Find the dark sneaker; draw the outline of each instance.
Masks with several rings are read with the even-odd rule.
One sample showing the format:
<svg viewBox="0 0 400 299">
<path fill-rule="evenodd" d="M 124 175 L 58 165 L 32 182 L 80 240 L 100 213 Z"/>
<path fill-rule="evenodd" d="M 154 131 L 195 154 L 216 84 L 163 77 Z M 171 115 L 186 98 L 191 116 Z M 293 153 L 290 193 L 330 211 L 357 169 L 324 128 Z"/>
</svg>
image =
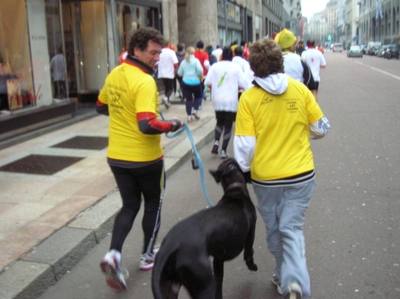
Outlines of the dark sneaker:
<svg viewBox="0 0 400 299">
<path fill-rule="evenodd" d="M 219 146 L 218 142 L 215 142 L 212 148 L 212 149 L 211 153 L 214 154 L 218 155 L 216 154 L 218 154 L 218 150 Z"/>
<path fill-rule="evenodd" d="M 284 298 L 285 299 L 302 299 L 302 291 L 300 286 L 297 282 L 293 282 L 291 283 L 290 283 L 285 293 Z"/>
</svg>

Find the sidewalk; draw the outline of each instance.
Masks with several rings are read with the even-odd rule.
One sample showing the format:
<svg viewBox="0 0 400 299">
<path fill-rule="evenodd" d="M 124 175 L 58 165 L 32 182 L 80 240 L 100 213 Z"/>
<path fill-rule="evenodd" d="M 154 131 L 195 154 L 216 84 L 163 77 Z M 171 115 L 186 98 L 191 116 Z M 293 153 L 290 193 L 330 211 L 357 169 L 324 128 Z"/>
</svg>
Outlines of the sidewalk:
<svg viewBox="0 0 400 299">
<path fill-rule="evenodd" d="M 0 299 L 19 298 L 36 298 L 65 274 L 91 249 L 103 238 L 111 232 L 114 217 L 120 207 L 120 200 L 114 179 L 106 161 L 106 139 L 108 135 L 108 117 L 100 115 L 96 116 L 92 114 L 86 119 L 70 125 L 0 150 Z M 167 176 L 176 170 L 183 162 L 192 157 L 191 144 L 185 132 L 173 139 L 162 135 Z M 201 120 L 188 123 L 198 150 L 213 139 L 215 123 L 212 103 L 208 101 L 203 103 L 203 108 L 200 112 Z M 177 118 L 186 122 L 185 106 L 178 98 L 171 108 L 167 111 L 163 105 L 159 107 L 165 119 Z M 14 171 L 5 171 L 9 164 L 14 162 Z M 24 173 L 18 173 L 19 166 Z M 37 166 L 30 166 L 34 161 Z"/>
</svg>

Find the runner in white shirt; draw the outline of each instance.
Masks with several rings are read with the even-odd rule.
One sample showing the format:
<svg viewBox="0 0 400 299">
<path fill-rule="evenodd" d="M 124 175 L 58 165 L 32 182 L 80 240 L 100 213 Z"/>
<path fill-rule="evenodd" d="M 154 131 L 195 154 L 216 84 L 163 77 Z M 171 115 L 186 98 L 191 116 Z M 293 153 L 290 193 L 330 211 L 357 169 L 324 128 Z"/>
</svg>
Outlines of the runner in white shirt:
<svg viewBox="0 0 400 299">
<path fill-rule="evenodd" d="M 307 40 L 307 50 L 303 51 L 301 57 L 306 60 L 306 61 L 310 68 L 315 82 L 316 88 L 316 92 L 315 97 L 318 102 L 318 100 L 317 96 L 318 92 L 320 79 L 320 68 L 325 68 L 326 66 L 326 61 L 323 55 L 320 51 L 315 48 L 315 41 L 313 40 Z"/>
<path fill-rule="evenodd" d="M 211 90 L 211 98 L 216 115 L 217 124 L 215 130 L 215 141 L 211 152 L 218 155 L 219 141 L 223 132 L 223 138 L 220 156 L 223 160 L 229 156 L 226 151 L 231 137 L 233 122 L 235 121 L 238 104 L 238 95 L 239 89 L 245 89 L 246 83 L 242 69 L 236 64 L 232 62 L 233 53 L 230 47 L 223 47 L 222 60 L 212 65 L 208 71 L 204 84 Z"/>
<path fill-rule="evenodd" d="M 243 91 L 244 91 L 253 86 L 252 82 L 254 79 L 254 74 L 250 67 L 250 66 L 249 62 L 245 59 L 243 58 L 244 50 L 241 46 L 239 46 L 234 49 L 234 54 L 236 55 L 232 58 L 232 62 L 238 64 L 241 68 L 244 74 L 244 75 L 246 82 L 246 86 Z"/>
<path fill-rule="evenodd" d="M 169 46 L 170 44 L 167 40 L 161 53 L 160 58 L 157 65 L 158 69 L 158 78 L 163 80 L 164 88 L 164 96 L 162 100 L 164 104 L 167 109 L 171 106 L 169 98 L 173 92 L 173 84 L 176 71 L 175 70 L 178 66 L 178 60 L 175 52 Z"/>
<path fill-rule="evenodd" d="M 219 44 L 215 47 L 217 48 L 213 50 L 211 54 L 215 56 L 217 60 L 217 61 L 221 61 L 220 60 L 222 53 L 222 49 L 220 45 Z"/>
</svg>

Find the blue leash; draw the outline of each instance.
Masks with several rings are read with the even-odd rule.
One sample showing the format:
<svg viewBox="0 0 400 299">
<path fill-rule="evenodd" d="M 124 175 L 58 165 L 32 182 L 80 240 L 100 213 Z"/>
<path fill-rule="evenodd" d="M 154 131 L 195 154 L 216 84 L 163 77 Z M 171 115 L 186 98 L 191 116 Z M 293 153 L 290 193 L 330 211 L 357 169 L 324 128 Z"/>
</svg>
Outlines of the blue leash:
<svg viewBox="0 0 400 299">
<path fill-rule="evenodd" d="M 177 131 L 172 134 L 166 134 L 167 138 L 174 138 L 178 136 L 185 131 L 187 131 L 186 132 L 191 144 L 193 153 L 194 155 L 192 159 L 192 165 L 193 169 L 195 169 L 199 168 L 200 170 L 201 183 L 203 191 L 204 194 L 209 205 L 212 207 L 214 206 L 213 202 L 209 198 L 205 184 L 204 172 L 204 168 L 202 160 L 198 152 L 194 142 L 193 136 L 190 130 L 190 129 L 186 123 L 184 123 L 183 128 Z M 162 112 L 160 112 L 160 115 L 163 120 L 165 120 L 163 116 Z"/>
</svg>

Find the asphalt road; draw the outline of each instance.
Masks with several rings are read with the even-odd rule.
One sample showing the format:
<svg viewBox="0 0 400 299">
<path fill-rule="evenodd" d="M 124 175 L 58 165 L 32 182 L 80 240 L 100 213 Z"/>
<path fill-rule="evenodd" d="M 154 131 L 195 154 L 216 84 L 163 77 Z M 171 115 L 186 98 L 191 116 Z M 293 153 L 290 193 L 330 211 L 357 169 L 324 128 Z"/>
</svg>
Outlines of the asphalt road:
<svg viewBox="0 0 400 299">
<path fill-rule="evenodd" d="M 328 67 L 322 70 L 319 97 L 320 104 L 333 129 L 324 139 L 311 142 L 315 157 L 317 186 L 307 216 L 305 230 L 308 264 L 312 282 L 312 298 L 372 298 L 400 298 L 400 185 L 399 126 L 397 122 L 400 112 L 400 61 L 367 56 L 363 58 L 347 58 L 345 53 L 332 53 L 327 51 L 325 55 Z M 100 271 L 99 264 L 109 245 L 110 237 L 104 239 L 69 273 L 39 298 L 43 299 L 62 299 L 83 298 L 87 299 L 132 298 L 151 299 L 150 272 L 139 272 L 138 264 L 142 239 L 140 213 L 123 249 L 123 264 L 130 272 L 127 291 L 118 293 L 108 288 Z M 264 224 L 259 216 L 255 244 L 255 261 L 259 267 L 258 273 L 248 271 L 241 256 L 225 265 L 224 298 L 235 299 L 281 298 L 270 282 L 274 263 L 266 245 Z M 192 170 L 190 160 L 168 179 L 164 203 L 159 241 L 176 222 L 208 206 L 201 187 L 199 170 Z M 204 163 L 207 192 L 215 203 L 222 196 L 222 188 L 213 181 L 207 169 L 215 169 L 222 160 L 210 154 L 211 143 L 199 152 Z M 179 299 L 189 298 L 182 289 Z M 256 199 L 250 187 L 252 198 L 256 204 Z"/>
</svg>

